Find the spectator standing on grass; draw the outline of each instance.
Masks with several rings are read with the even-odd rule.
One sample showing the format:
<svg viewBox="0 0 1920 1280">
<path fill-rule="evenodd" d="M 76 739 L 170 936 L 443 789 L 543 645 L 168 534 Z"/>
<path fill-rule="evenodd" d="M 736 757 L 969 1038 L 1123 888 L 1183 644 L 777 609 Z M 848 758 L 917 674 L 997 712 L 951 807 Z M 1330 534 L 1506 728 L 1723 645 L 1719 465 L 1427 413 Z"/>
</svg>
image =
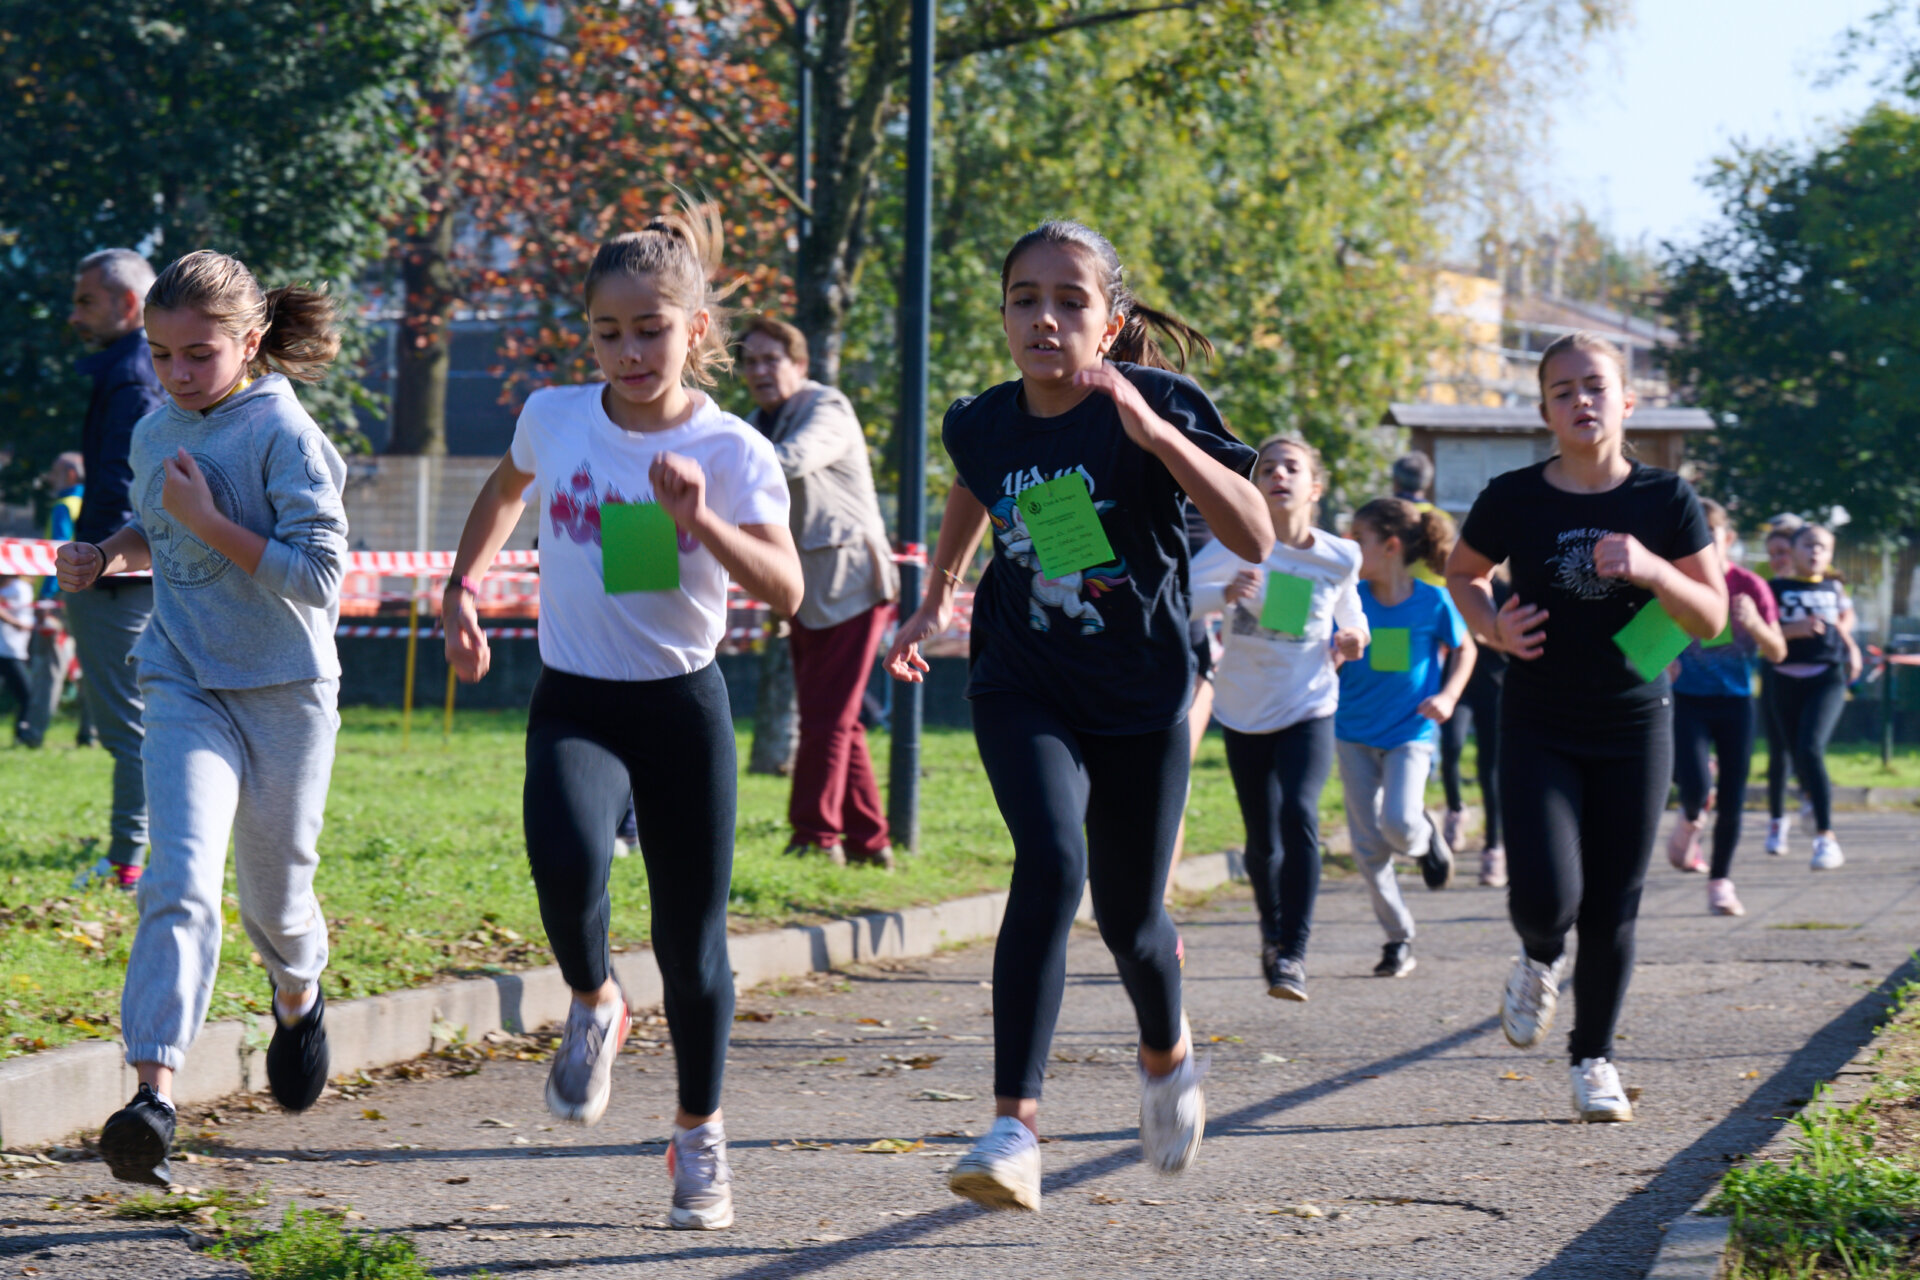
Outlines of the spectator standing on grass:
<svg viewBox="0 0 1920 1280">
<path fill-rule="evenodd" d="M 289 1111 L 310 1108 L 327 1082 L 329 1061 L 320 978 L 328 961 L 327 924 L 312 885 L 336 736 L 340 668 L 333 643 L 346 558 L 345 464 L 295 396 L 291 380 L 317 381 L 339 353 L 335 305 L 325 294 L 294 285 L 266 293 L 242 262 L 203 250 L 173 262 L 148 291 L 144 313 L 150 357 L 171 402 L 140 421 L 132 438 L 131 521 L 102 544 L 72 541 L 57 552 L 61 586 L 79 598 L 113 575 L 152 568 L 155 612 L 135 651 L 149 731 L 142 747 L 152 800 L 153 862 L 140 887 L 140 919 L 127 962 L 121 1014 L 126 1060 L 140 1079 L 136 1095 L 101 1128 L 99 1152 L 116 1179 L 164 1186 L 172 1181 L 168 1155 L 176 1124 L 170 1088 L 206 1017 L 220 962 L 227 849 L 232 841 L 239 922 L 270 977 L 274 1030 L 264 1061 L 271 1093 Z"/>
<path fill-rule="evenodd" d="M 29 683 L 27 667 L 29 644 L 34 622 L 33 588 L 26 578 L 15 575 L 0 575 L 0 684 L 13 699 L 16 717 L 16 743 L 24 740 L 28 705 Z"/>
<path fill-rule="evenodd" d="M 86 488 L 72 538 L 76 543 L 99 545 L 118 533 L 132 518 L 130 447 L 135 424 L 166 402 L 143 329 L 143 304 L 156 275 L 144 256 L 118 247 L 88 255 L 78 266 L 68 324 L 94 351 L 76 363 L 78 371 L 94 384 L 81 439 Z M 149 578 L 116 576 L 83 592 L 64 596 L 63 611 L 83 674 L 83 711 L 114 760 L 110 838 L 107 854 L 80 878 L 112 878 L 123 889 L 131 890 L 141 875 L 147 857 L 148 817 L 142 758 L 144 705 L 130 655 L 147 627 L 154 608 L 154 588 Z"/>
<path fill-rule="evenodd" d="M 823 852 L 830 860 L 893 867 L 889 830 L 859 713 L 878 641 L 894 616 L 899 581 L 873 483 L 865 436 L 849 401 L 839 390 L 810 380 L 805 335 L 791 324 L 761 314 L 744 324 L 740 362 L 750 392 L 759 407 L 749 420 L 772 442 L 791 494 L 790 524 L 805 577 L 805 593 L 789 635 L 800 724 L 790 803 L 790 855 Z"/>
<path fill-rule="evenodd" d="M 36 600 L 39 609 L 29 651 L 29 692 L 19 740 L 28 747 L 41 747 L 63 691 L 67 669 L 72 657 L 72 642 L 58 614 L 60 592 L 57 574 L 44 577 Z M 57 456 L 45 480 L 53 498 L 47 529 L 48 539 L 58 544 L 73 540 L 84 493 L 84 463 L 82 454 L 70 452 Z M 80 739 L 85 746 L 89 727 L 83 717 Z"/>
</svg>

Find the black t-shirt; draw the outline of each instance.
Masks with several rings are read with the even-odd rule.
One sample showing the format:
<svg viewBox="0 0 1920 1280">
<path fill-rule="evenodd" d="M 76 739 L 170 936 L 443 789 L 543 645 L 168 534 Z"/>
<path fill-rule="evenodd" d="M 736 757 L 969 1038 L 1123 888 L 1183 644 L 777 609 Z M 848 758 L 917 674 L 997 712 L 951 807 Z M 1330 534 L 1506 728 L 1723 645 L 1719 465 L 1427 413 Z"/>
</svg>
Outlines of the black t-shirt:
<svg viewBox="0 0 1920 1280">
<path fill-rule="evenodd" d="M 1542 653 L 1536 659 L 1510 661 L 1503 695 L 1512 703 L 1578 712 L 1663 698 L 1670 692 L 1666 675 L 1648 683 L 1633 668 L 1612 638 L 1653 598 L 1652 593 L 1623 579 L 1600 577 L 1593 568 L 1593 547 L 1602 536 L 1616 531 L 1631 534 L 1654 554 L 1672 562 L 1704 550 L 1712 541 L 1708 525 L 1692 486 L 1672 472 L 1636 463 L 1623 483 L 1603 493 L 1583 494 L 1556 489 L 1544 478 L 1545 462 L 1495 477 L 1476 500 L 1459 538 L 1493 562 L 1509 561 L 1515 597 L 1548 611 Z"/>
<path fill-rule="evenodd" d="M 1012 691 L 1047 702 L 1075 729 L 1102 735 L 1153 732 L 1177 722 L 1189 702 L 1195 667 L 1188 635 L 1189 563 L 1184 494 L 1164 464 L 1128 439 L 1111 398 L 1096 391 L 1067 413 L 1038 419 L 1022 408 L 1019 380 L 955 402 L 946 415 L 942 438 L 961 482 L 990 511 L 995 554 L 978 585 L 973 612 L 973 660 L 967 695 Z M 1075 471 L 1083 476 L 1116 560 L 1057 580 L 1042 578 L 1014 498 L 1024 489 Z M 1212 403 L 1193 381 L 1168 371 L 1115 363 L 1156 412 L 1211 457 L 1242 476 L 1250 473 L 1256 454 L 1230 434 Z"/>
<path fill-rule="evenodd" d="M 1784 624 L 1818 617 L 1827 625 L 1821 634 L 1788 639 L 1786 660 L 1780 665 L 1809 664 L 1839 665 L 1847 661 L 1847 653 L 1838 624 L 1848 604 L 1843 584 L 1835 577 L 1816 582 L 1792 578 L 1770 579 L 1769 586 L 1779 606 L 1780 622 Z"/>
</svg>

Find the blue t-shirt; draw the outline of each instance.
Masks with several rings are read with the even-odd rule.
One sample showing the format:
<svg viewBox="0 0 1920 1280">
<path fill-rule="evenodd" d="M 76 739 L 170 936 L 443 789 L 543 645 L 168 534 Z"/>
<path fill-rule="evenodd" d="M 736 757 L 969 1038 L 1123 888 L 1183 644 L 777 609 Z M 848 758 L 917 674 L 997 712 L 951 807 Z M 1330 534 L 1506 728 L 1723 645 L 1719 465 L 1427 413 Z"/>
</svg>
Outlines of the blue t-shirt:
<svg viewBox="0 0 1920 1280">
<path fill-rule="evenodd" d="M 1445 673 L 1440 648 L 1458 648 L 1469 634 L 1462 618 L 1445 591 L 1416 580 L 1407 599 L 1392 607 L 1380 605 L 1367 582 L 1359 583 L 1358 594 L 1374 640 L 1360 660 L 1344 662 L 1339 671 L 1340 692 L 1334 732 L 1337 738 L 1387 750 L 1410 742 L 1437 742 L 1437 725 L 1419 714 L 1418 706 L 1441 689 Z M 1396 630 L 1407 633 L 1407 671 L 1375 671 L 1374 655 L 1384 647 L 1397 648 Z"/>
</svg>

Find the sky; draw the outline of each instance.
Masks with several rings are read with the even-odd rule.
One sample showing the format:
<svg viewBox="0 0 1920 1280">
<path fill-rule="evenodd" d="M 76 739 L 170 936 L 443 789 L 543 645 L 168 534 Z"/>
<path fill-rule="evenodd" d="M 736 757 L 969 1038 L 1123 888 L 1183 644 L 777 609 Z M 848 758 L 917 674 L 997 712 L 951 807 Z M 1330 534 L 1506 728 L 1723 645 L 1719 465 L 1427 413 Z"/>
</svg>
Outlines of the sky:
<svg viewBox="0 0 1920 1280">
<path fill-rule="evenodd" d="M 1551 201 L 1578 201 L 1623 240 L 1690 239 L 1717 211 L 1698 179 L 1737 139 L 1749 142 L 1803 140 L 1863 109 L 1875 95 L 1863 76 L 1824 90 L 1814 86 L 1819 74 L 1833 64 L 1839 35 L 1883 6 L 1886 0 L 1635 0 L 1631 25 L 1597 43 L 1585 74 L 1554 103 L 1547 194 Z"/>
</svg>

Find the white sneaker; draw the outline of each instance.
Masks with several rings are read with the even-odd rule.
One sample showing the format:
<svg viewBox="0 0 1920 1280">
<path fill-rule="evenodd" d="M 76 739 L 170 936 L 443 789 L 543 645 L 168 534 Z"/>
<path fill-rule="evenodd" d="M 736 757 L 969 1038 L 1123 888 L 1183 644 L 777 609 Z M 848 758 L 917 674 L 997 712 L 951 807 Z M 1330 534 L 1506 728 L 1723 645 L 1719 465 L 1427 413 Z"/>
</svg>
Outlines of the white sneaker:
<svg viewBox="0 0 1920 1280">
<path fill-rule="evenodd" d="M 1588 1058 L 1569 1069 L 1575 1108 L 1583 1122 L 1592 1123 L 1629 1122 L 1633 1120 L 1632 1108 L 1621 1084 L 1615 1067 L 1605 1058 Z"/>
<path fill-rule="evenodd" d="M 734 1225 L 730 1167 L 726 1155 L 726 1140 L 722 1122 L 716 1120 L 689 1130 L 675 1125 L 667 1154 L 668 1170 L 674 1181 L 673 1202 L 668 1221 L 672 1228 L 686 1230 L 720 1230 Z"/>
<path fill-rule="evenodd" d="M 1792 819 L 1783 817 L 1771 819 L 1765 845 L 1766 853 L 1775 856 L 1782 856 L 1788 853 Z"/>
<path fill-rule="evenodd" d="M 1502 1030 L 1511 1044 L 1519 1048 L 1532 1048 L 1552 1027 L 1557 1005 L 1558 989 L 1567 960 L 1565 953 L 1552 964 L 1544 964 L 1533 960 L 1523 954 L 1516 958 L 1505 987 L 1501 1013 Z"/>
<path fill-rule="evenodd" d="M 1141 1071 L 1142 1089 L 1140 1134 L 1146 1162 L 1162 1174 L 1175 1175 L 1185 1171 L 1195 1159 L 1203 1136 L 1206 1116 L 1202 1076 L 1187 1020 L 1182 1016 L 1182 1042 L 1187 1045 L 1187 1054 L 1171 1073 L 1156 1077 Z"/>
<path fill-rule="evenodd" d="M 562 1042 L 551 1061 L 545 1099 L 549 1110 L 557 1118 L 589 1126 L 600 1121 L 609 1100 L 613 1064 L 630 1028 L 630 1012 L 623 993 L 609 1006 L 590 1006 L 571 1000 Z"/>
<path fill-rule="evenodd" d="M 1837 839 L 1831 835 L 1820 835 L 1814 839 L 1810 870 L 1817 871 L 1838 869 L 1844 864 L 1845 858 Z"/>
<path fill-rule="evenodd" d="M 1041 1160 L 1036 1136 L 1015 1117 L 998 1117 L 991 1128 L 955 1165 L 949 1175 L 949 1190 L 988 1209 L 1020 1209 L 1039 1211 L 1041 1195 Z"/>
</svg>

